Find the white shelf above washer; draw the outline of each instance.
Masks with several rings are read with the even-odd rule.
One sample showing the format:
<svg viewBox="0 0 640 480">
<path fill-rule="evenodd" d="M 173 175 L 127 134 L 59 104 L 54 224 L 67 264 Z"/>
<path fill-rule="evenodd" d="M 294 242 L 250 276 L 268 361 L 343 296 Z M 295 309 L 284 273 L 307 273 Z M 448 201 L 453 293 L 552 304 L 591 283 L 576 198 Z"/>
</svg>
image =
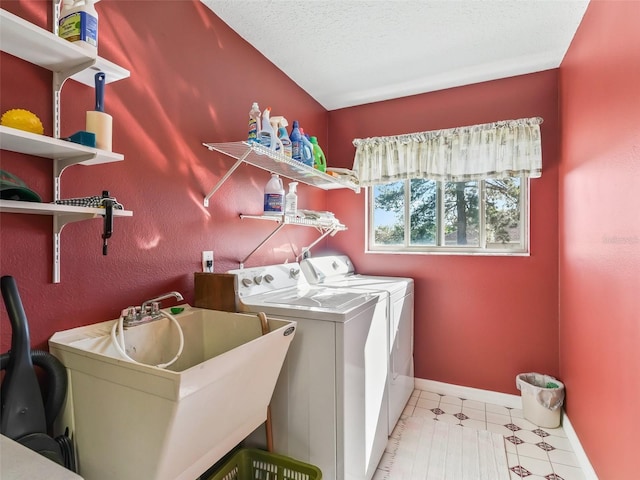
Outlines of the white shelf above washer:
<svg viewBox="0 0 640 480">
<path fill-rule="evenodd" d="M 243 259 L 239 263 L 240 269 L 244 268 L 244 265 L 252 255 L 280 231 L 285 225 L 292 225 L 312 227 L 316 228 L 321 234 L 314 242 L 302 249 L 301 253 L 297 256 L 296 261 L 303 257 L 307 252 L 328 235 L 334 236 L 337 232 L 347 230 L 346 226 L 340 223 L 337 219 L 331 223 L 315 219 L 295 217 L 288 215 L 252 215 L 240 214 L 240 219 L 247 219 L 273 221 L 278 223 L 277 227 L 252 251 Z"/>
<path fill-rule="evenodd" d="M 345 189 L 350 189 L 358 193 L 360 190 L 360 186 L 349 181 L 332 176 L 276 152 L 257 143 L 239 142 L 231 142 L 227 143 L 202 143 L 210 150 L 220 152 L 237 160 L 236 162 L 213 188 L 205 198 L 203 205 L 207 208 L 211 197 L 235 170 L 243 162 L 262 169 L 324 190 Z"/>
</svg>

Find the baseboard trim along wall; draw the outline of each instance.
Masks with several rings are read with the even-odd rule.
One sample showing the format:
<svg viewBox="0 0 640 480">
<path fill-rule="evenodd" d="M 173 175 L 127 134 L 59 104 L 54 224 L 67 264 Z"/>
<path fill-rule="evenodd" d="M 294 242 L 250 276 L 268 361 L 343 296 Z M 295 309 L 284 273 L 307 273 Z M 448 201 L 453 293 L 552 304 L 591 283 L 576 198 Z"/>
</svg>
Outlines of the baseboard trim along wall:
<svg viewBox="0 0 640 480">
<path fill-rule="evenodd" d="M 598 480 L 598 477 L 586 454 L 572 425 L 567 415 L 563 410 L 562 426 L 576 456 L 585 476 L 585 480 Z"/>
<path fill-rule="evenodd" d="M 512 408 L 522 409 L 521 396 L 517 395 L 503 393 L 485 390 L 435 381 L 415 378 L 414 386 L 418 389 L 440 394 L 455 396 L 462 398 L 488 403 L 492 403 Z"/>
<path fill-rule="evenodd" d="M 414 388 L 444 395 L 449 395 L 476 401 L 500 405 L 511 408 L 522 409 L 521 396 L 510 394 L 445 383 L 426 379 L 415 378 Z M 585 475 L 585 480 L 599 480 L 592 466 L 566 413 L 563 410 L 562 419 L 562 426 L 574 452 Z"/>
</svg>

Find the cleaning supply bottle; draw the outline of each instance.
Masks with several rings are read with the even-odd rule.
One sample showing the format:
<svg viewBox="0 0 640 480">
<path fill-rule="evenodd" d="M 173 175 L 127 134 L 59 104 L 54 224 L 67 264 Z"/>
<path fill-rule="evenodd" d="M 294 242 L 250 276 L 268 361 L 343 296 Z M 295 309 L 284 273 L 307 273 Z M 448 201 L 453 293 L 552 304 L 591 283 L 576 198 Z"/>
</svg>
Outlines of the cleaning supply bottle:
<svg viewBox="0 0 640 480">
<path fill-rule="evenodd" d="M 264 191 L 264 215 L 283 215 L 284 211 L 284 207 L 285 193 L 282 181 L 278 174 L 273 173 L 272 177 L 266 185 Z"/>
<path fill-rule="evenodd" d="M 303 145 L 301 151 L 302 162 L 308 166 L 313 167 L 314 163 L 314 159 L 313 146 L 308 137 L 304 132 L 305 131 L 300 127 L 301 139 Z"/>
<path fill-rule="evenodd" d="M 98 14 L 94 6 L 93 0 L 63 0 L 62 8 L 60 14 L 60 18 L 58 22 L 58 36 L 75 44 L 89 51 L 94 55 L 97 55 L 98 37 Z"/>
<path fill-rule="evenodd" d="M 315 168 L 322 172 L 326 172 L 326 159 L 324 154 L 322 150 L 317 141 L 317 137 L 313 136 L 310 137 L 310 141 L 313 146 L 314 160 L 314 168 Z"/>
<path fill-rule="evenodd" d="M 277 143 L 275 140 L 277 138 L 275 133 L 271 125 L 270 120 L 270 116 L 271 108 L 267 107 L 262 114 L 262 128 L 259 133 L 259 142 L 264 146 L 275 151 Z"/>
<path fill-rule="evenodd" d="M 270 122 L 271 128 L 273 132 L 273 140 L 275 144 L 272 149 L 281 154 L 284 155 L 284 147 L 278 133 L 278 126 L 280 119 L 285 118 L 281 116 L 270 116 Z"/>
<path fill-rule="evenodd" d="M 302 135 L 299 128 L 299 122 L 296 120 L 294 120 L 291 132 L 289 136 L 291 142 L 292 150 L 292 159 L 297 161 L 302 162 Z"/>
<path fill-rule="evenodd" d="M 288 158 L 292 158 L 292 143 L 286 130 L 285 126 L 280 126 L 278 130 L 278 137 L 282 145 L 282 154 Z"/>
<path fill-rule="evenodd" d="M 257 102 L 254 102 L 249 113 L 248 133 L 248 137 L 247 139 L 248 143 L 258 143 L 258 125 L 260 118 L 261 113 Z"/>
<path fill-rule="evenodd" d="M 289 182 L 289 191 L 285 198 L 285 215 L 291 216 L 295 217 L 297 213 L 297 199 L 296 188 L 299 182 Z"/>
</svg>

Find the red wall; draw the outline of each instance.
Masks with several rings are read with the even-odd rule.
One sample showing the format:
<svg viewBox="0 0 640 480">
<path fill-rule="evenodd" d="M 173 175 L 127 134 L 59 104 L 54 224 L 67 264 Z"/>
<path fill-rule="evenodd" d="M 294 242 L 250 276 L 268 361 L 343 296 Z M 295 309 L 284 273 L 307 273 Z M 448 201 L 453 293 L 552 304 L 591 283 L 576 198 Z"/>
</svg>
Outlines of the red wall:
<svg viewBox="0 0 640 480">
<path fill-rule="evenodd" d="M 142 2 L 138 1 L 102 1 L 95 6 L 99 13 L 99 54 L 131 71 L 131 77 L 106 86 L 106 111 L 114 117 L 113 150 L 126 156 L 123 162 L 97 166 L 73 166 L 62 174 L 62 197 L 97 195 L 107 189 L 135 216 L 116 220 L 107 257 L 101 254 L 102 221 L 92 220 L 69 224 L 62 230 L 61 283 L 52 285 L 52 217 L 1 213 L 0 217 L 0 273 L 16 279 L 29 322 L 33 346 L 43 349 L 52 332 L 117 317 L 122 308 L 174 289 L 182 292 L 189 303 L 193 300 L 193 272 L 200 270 L 202 250 L 214 250 L 217 273 L 233 268 L 271 232 L 275 223 L 239 219 L 238 213 L 261 213 L 264 186 L 270 177 L 267 172 L 245 165 L 237 170 L 212 199 L 209 208 L 203 208 L 203 198 L 234 162 L 231 158 L 208 151 L 201 143 L 243 140 L 246 136 L 248 114 L 252 101 L 299 122 L 323 144 L 327 143 L 327 111 L 197 1 Z M 34 111 L 44 122 L 47 134 L 52 135 L 51 73 L 2 52 L 0 111 L 20 107 Z M 20 176 L 47 201 L 52 201 L 52 161 L 1 151 L 1 168 Z M 315 229 L 286 227 L 247 262 L 248 266 L 292 260 L 302 247 L 316 239 Z M 94 109 L 94 90 L 69 80 L 62 91 L 62 136 L 84 129 L 85 111 Z M 1 1 L 0 6 L 44 28 L 51 24 L 51 2 Z M 299 202 L 302 208 L 326 209 L 324 191 L 300 185 Z M 9 350 L 10 330 L 4 306 L 0 310 L 0 352 Z"/>
<path fill-rule="evenodd" d="M 523 257 L 386 254 L 364 253 L 365 194 L 355 195 L 350 192 L 333 192 L 328 197 L 328 206 L 350 229 L 330 239 L 330 247 L 348 253 L 361 273 L 371 273 L 408 276 L 415 278 L 415 369 L 417 377 L 502 392 L 517 393 L 515 377 L 519 372 L 539 371 L 558 376 L 557 189 L 558 174 L 559 131 L 557 107 L 557 70 L 528 75 L 333 111 L 329 115 L 329 163 L 351 168 L 354 155 L 353 138 L 398 134 L 535 116 L 542 116 L 543 176 L 531 181 L 531 256 Z"/>
<path fill-rule="evenodd" d="M 638 478 L 638 428 L 640 424 L 640 230 L 640 88 L 640 33 L 638 26 L 640 3 L 592 1 L 560 69 L 562 143 L 560 177 L 560 367 L 567 389 L 567 413 L 599 477 L 618 480 Z"/>
</svg>

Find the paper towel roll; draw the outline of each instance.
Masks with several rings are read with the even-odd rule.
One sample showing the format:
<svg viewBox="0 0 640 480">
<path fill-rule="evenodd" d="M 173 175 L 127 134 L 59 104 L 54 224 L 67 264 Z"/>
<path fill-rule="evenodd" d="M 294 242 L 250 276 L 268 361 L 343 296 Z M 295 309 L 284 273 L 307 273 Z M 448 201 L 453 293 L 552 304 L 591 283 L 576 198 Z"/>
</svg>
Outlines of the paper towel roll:
<svg viewBox="0 0 640 480">
<path fill-rule="evenodd" d="M 86 111 L 86 131 L 94 133 L 96 136 L 96 148 L 108 151 L 112 151 L 112 116 L 106 113 L 98 111 Z"/>
</svg>

